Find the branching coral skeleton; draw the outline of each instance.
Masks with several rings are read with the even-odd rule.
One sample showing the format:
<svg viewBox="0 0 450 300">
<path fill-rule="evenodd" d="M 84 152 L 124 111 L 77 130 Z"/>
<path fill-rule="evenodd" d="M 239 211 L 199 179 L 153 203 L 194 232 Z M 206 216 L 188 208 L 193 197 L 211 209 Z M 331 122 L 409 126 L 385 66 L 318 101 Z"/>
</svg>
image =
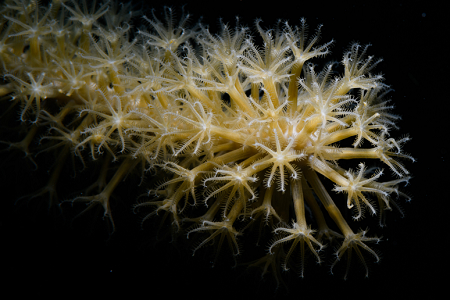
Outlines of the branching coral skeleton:
<svg viewBox="0 0 450 300">
<path fill-rule="evenodd" d="M 140 173 L 139 184 L 149 189 L 135 204 L 131 198 L 124 199 L 139 213 L 149 210 L 142 220 L 162 215 L 172 224 L 173 230 L 186 234 L 189 240 L 197 240 L 194 254 L 210 246 L 229 249 L 238 260 L 245 244 L 247 253 L 257 253 L 254 245 L 247 245 L 246 239 L 256 232 L 259 241 L 268 242 L 268 251 L 250 265 L 262 267 L 263 274 L 271 271 L 279 283 L 279 266 L 286 270 L 295 267 L 303 278 L 308 254 L 320 263 L 330 251 L 335 258 L 332 268 L 347 254 L 349 264 L 355 252 L 367 270 L 364 253 L 380 259 L 368 243 L 379 242 L 380 238 L 367 236 L 367 231 L 353 231 L 366 212 L 380 216 L 380 225 L 384 225 L 386 211 L 398 207 L 392 198 L 400 196 L 410 199 L 398 186 L 409 181 L 410 175 L 402 160 L 415 160 L 402 149 L 408 137 L 394 138 L 398 116 L 392 113 L 385 96 L 389 90 L 382 76 L 370 73 L 380 61 L 368 55 L 369 47 L 355 44 L 342 56 L 340 76 L 338 64 L 326 64 L 321 72 L 309 61 L 327 55 L 332 42 L 318 44 L 322 26 L 308 39 L 305 19 L 301 19 L 299 28 L 280 21 L 274 29 L 263 29 L 260 19 L 256 21 L 256 33 L 265 42 L 260 47 L 254 43 L 250 29 L 237 23 L 236 27 L 222 23 L 219 34 L 212 34 L 204 24 L 188 25 L 189 15 L 184 14 L 177 23 L 172 9 L 165 8 L 163 21 L 153 10 L 151 16 L 145 16 L 135 35 L 130 33 L 133 12 L 127 7 L 120 10 L 113 0 L 89 7 L 84 0 L 81 6 L 74 0 L 43 7 L 37 0 L 6 0 L 0 11 L 0 60 L 1 72 L 0 95 L 4 104 L 11 100 L 9 113 L 18 112 L 23 131 L 1 143 L 22 151 L 31 159 L 33 139 L 41 141 L 35 153 L 59 157 L 47 186 L 33 196 L 49 195 L 50 206 L 60 204 L 61 187 L 56 184 L 67 161 L 80 159 L 85 170 L 98 170 L 98 179 L 88 184 L 83 194 L 65 201 L 77 208 L 79 201 L 88 205 L 82 214 L 98 203 L 114 228 L 112 203 L 116 188 L 130 175 Z M 353 207 L 353 218 L 345 219 L 342 212 Z M 375 160 L 379 161 L 384 170 L 367 167 Z M 328 191 L 323 181 L 330 181 L 335 187 Z M 396 178 L 390 178 L 385 170 L 390 170 Z"/>
</svg>

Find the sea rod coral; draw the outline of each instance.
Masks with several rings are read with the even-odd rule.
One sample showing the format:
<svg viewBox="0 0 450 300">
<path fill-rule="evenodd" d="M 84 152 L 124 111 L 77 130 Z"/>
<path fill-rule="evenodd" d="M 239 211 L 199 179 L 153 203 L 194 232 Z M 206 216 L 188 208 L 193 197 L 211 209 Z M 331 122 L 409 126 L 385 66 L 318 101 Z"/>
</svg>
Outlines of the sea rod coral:
<svg viewBox="0 0 450 300">
<path fill-rule="evenodd" d="M 3 106 L 9 108 L 0 115 L 3 120 L 16 113 L 20 126 L 2 144 L 9 149 L 22 151 L 34 163 L 36 154 L 55 157 L 47 184 L 31 197 L 49 200 L 49 207 L 69 202 L 86 204 L 85 215 L 93 207 L 102 207 L 105 221 L 114 226 L 114 211 L 110 207 L 115 190 L 128 175 L 140 177 L 135 188 L 146 188 L 138 199 L 123 199 L 144 220 L 163 216 L 173 230 L 196 242 L 193 254 L 205 247 L 225 248 L 238 260 L 244 240 L 251 236 L 268 243 L 266 254 L 250 264 L 278 276 L 279 270 L 294 267 L 303 278 L 307 256 L 321 263 L 325 252 L 335 255 L 331 270 L 342 259 L 356 253 L 368 276 L 367 254 L 377 261 L 381 258 L 373 246 L 380 238 L 358 228 L 358 222 L 366 215 L 377 216 L 379 225 L 383 227 L 386 212 L 397 207 L 396 198 L 410 198 L 399 189 L 399 185 L 408 183 L 410 175 L 401 160 L 415 160 L 401 149 L 409 137 L 394 138 L 392 133 L 400 116 L 391 113 L 392 106 L 386 96 L 390 89 L 373 70 L 380 60 L 367 55 L 368 47 L 353 43 L 339 63 L 327 63 L 320 69 L 313 62 L 327 54 L 333 42 L 319 43 L 321 27 L 309 38 L 304 18 L 295 26 L 279 21 L 273 29 L 264 29 L 260 20 L 255 21 L 255 32 L 244 26 L 221 23 L 220 33 L 214 34 L 203 24 L 188 25 L 189 15 L 185 14 L 176 21 L 171 8 L 164 8 L 164 20 L 155 12 L 142 17 L 142 24 L 136 28 L 131 25 L 133 13 L 130 6 L 110 1 L 90 4 L 56 0 L 44 7 L 35 0 L 6 0 L 0 9 L 0 53 L 1 71 L 0 92 Z M 58 179 L 67 175 L 61 170 L 71 164 L 74 174 L 97 172 L 96 179 L 89 183 L 81 194 L 70 199 L 59 197 Z M 256 245 L 247 243 L 246 252 Z M 255 36 L 262 40 L 261 46 L 255 42 Z M 351 211 L 351 218 L 345 218 L 347 209 Z"/>
</svg>

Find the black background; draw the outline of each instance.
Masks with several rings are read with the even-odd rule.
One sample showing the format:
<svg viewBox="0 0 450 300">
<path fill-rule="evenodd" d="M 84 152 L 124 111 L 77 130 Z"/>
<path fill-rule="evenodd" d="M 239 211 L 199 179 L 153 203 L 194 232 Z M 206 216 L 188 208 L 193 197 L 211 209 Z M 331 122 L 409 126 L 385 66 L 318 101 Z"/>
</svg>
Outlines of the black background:
<svg viewBox="0 0 450 300">
<path fill-rule="evenodd" d="M 210 25 L 211 32 L 216 32 L 219 17 L 233 25 L 235 16 L 239 14 L 241 22 L 253 28 L 255 18 L 261 18 L 263 28 L 269 28 L 279 19 L 288 20 L 291 25 L 298 25 L 300 18 L 305 17 L 312 33 L 319 24 L 323 24 L 321 42 L 336 40 L 331 54 L 317 62 L 321 64 L 329 60 L 339 61 L 352 41 L 372 45 L 368 53 L 384 60 L 375 70 L 384 74 L 385 82 L 396 90 L 390 95 L 396 106 L 395 113 L 401 115 L 400 130 L 392 134 L 397 137 L 408 132 L 412 139 L 404 148 L 418 160 L 406 165 L 414 176 L 406 190 L 413 197 L 410 203 L 401 202 L 406 215 L 403 219 L 394 214 L 389 217 L 386 228 L 380 229 L 373 223 L 373 231 L 383 235 L 383 242 L 376 248 L 382 252 L 381 264 L 371 264 L 369 279 L 363 278 L 363 271 L 354 265 L 350 271 L 350 277 L 344 282 L 341 274 L 329 275 L 329 261 L 320 266 L 310 263 L 306 270 L 306 278 L 300 280 L 294 272 L 285 278 L 290 291 L 281 290 L 275 292 L 270 280 L 263 281 L 254 273 L 247 273 L 244 267 L 233 268 L 226 259 L 211 269 L 207 255 L 211 249 L 200 251 L 193 258 L 189 246 L 183 243 L 170 243 L 170 239 L 156 242 L 153 232 L 158 224 L 150 222 L 141 231 L 138 217 L 132 214 L 130 206 L 119 201 L 137 195 L 132 177 L 118 188 L 119 197 L 114 208 L 116 228 L 114 235 L 109 237 L 103 221 L 80 218 L 71 223 L 72 213 L 47 212 L 46 207 L 39 205 L 39 199 L 28 203 L 22 201 L 14 205 L 15 200 L 45 184 L 47 174 L 43 167 L 31 172 L 32 165 L 18 153 L 1 152 L 0 217 L 1 272 L 8 277 L 12 284 L 19 283 L 18 293 L 31 292 L 35 295 L 44 295 L 64 291 L 63 297 L 75 293 L 86 296 L 92 295 L 94 290 L 101 295 L 123 287 L 131 298 L 134 292 L 144 297 L 202 298 L 259 297 L 308 296 L 324 298 L 329 296 L 360 297 L 382 296 L 391 299 L 404 296 L 412 292 L 436 293 L 443 286 L 440 272 L 446 272 L 448 229 L 446 209 L 449 198 L 447 190 L 449 163 L 447 135 L 448 96 L 444 71 L 448 68 L 447 47 L 444 40 L 449 34 L 442 10 L 431 1 L 419 4 L 399 1 L 362 3 L 287 1 L 228 1 L 190 1 L 184 8 L 193 15 L 192 22 L 203 16 L 203 23 Z M 176 9 L 186 2 L 176 1 L 149 1 L 143 3 L 143 10 L 153 7 L 160 13 L 164 4 Z M 81 185 L 85 178 L 81 175 L 61 182 L 62 197 L 68 197 L 63 191 L 65 187 Z M 251 255 L 251 249 L 246 249 L 246 255 Z M 136 19 L 135 24 L 146 24 Z M 8 280 L 1 285 L 9 286 Z"/>
</svg>

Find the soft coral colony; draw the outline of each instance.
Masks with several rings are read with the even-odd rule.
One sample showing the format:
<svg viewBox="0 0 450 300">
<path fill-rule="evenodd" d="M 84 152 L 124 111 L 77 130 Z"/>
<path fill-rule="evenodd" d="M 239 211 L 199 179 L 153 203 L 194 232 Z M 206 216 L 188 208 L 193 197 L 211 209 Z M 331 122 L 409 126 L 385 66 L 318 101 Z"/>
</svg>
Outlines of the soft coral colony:
<svg viewBox="0 0 450 300">
<path fill-rule="evenodd" d="M 138 174 L 149 191 L 137 200 L 128 199 L 135 212 L 144 214 L 144 220 L 157 215 L 170 221 L 174 231 L 183 232 L 188 239 L 198 238 L 194 251 L 209 246 L 228 249 L 235 257 L 240 253 L 243 240 L 253 235 L 268 242 L 266 255 L 251 264 L 277 276 L 280 269 L 288 270 L 292 264 L 303 277 L 306 254 L 321 263 L 326 250 L 335 255 L 331 268 L 340 260 L 355 252 L 367 271 L 366 253 L 376 261 L 380 260 L 378 252 L 371 248 L 380 238 L 368 235 L 366 230 L 354 230 L 365 214 L 377 216 L 379 225 L 383 226 L 386 212 L 398 206 L 394 200 L 402 196 L 409 199 L 397 186 L 407 183 L 411 176 L 400 160 L 414 160 L 401 149 L 408 138 L 390 137 L 399 117 L 390 112 L 392 105 L 384 98 L 389 90 L 381 75 L 371 73 L 379 61 L 366 54 L 367 46 L 352 45 L 339 64 L 329 63 L 320 70 L 308 61 L 326 55 L 332 42 L 319 44 L 320 28 L 309 38 L 304 19 L 296 27 L 280 21 L 274 29 L 264 29 L 260 20 L 255 23 L 256 33 L 263 42 L 259 47 L 247 27 L 222 24 L 219 34 L 211 33 L 204 24 L 188 25 L 188 14 L 175 21 L 171 8 L 164 8 L 164 19 L 153 13 L 143 17 L 142 26 L 135 30 L 130 24 L 133 15 L 129 6 L 112 2 L 88 5 L 84 2 L 56 0 L 45 8 L 34 0 L 8 0 L 2 5 L 0 21 L 0 59 L 3 78 L 0 87 L 3 103 L 9 106 L 2 118 L 17 112 L 21 125 L 17 140 L 11 139 L 2 143 L 25 152 L 29 158 L 46 153 L 56 157 L 47 185 L 32 195 L 49 198 L 49 205 L 60 205 L 58 179 L 64 175 L 63 166 L 75 162 L 88 170 L 98 170 L 97 176 L 79 197 L 64 201 L 85 203 L 88 211 L 93 206 L 103 206 L 105 218 L 114 225 L 110 202 L 116 188 L 128 174 Z M 343 218 L 346 209 L 352 209 L 352 218 Z M 376 159 L 380 168 L 367 167 Z M 330 181 L 335 187 L 327 190 L 325 181 Z M 165 178 L 159 182 L 151 178 Z"/>
</svg>

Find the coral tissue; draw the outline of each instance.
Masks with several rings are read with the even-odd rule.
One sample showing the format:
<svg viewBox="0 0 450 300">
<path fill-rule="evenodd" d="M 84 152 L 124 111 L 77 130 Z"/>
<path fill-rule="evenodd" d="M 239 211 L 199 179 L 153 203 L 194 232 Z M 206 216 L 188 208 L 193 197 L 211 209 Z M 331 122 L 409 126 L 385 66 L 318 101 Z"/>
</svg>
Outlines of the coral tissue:
<svg viewBox="0 0 450 300">
<path fill-rule="evenodd" d="M 402 161 L 414 159 L 401 149 L 408 137 L 397 138 L 392 135 L 399 117 L 391 112 L 392 106 L 386 96 L 390 88 L 374 70 L 379 61 L 368 55 L 369 47 L 352 44 L 339 62 L 316 66 L 328 52 L 332 42 L 319 43 L 321 28 L 309 36 L 303 18 L 296 27 L 281 21 L 273 29 L 266 29 L 256 20 L 254 33 L 247 26 L 222 24 L 218 33 L 212 33 L 205 24 L 188 25 L 189 15 L 184 14 L 176 21 L 170 8 L 165 8 L 161 17 L 155 12 L 141 18 L 140 26 L 130 26 L 133 14 L 131 6 L 109 1 L 92 5 L 75 1 L 56 1 L 44 7 L 35 0 L 5 0 L 0 9 L 0 56 L 2 105 L 8 108 L 2 118 L 15 113 L 20 124 L 17 134 L 1 143 L 24 152 L 33 162 L 35 154 L 52 156 L 57 161 L 50 167 L 48 184 L 33 195 L 56 205 L 62 203 L 58 178 L 66 176 L 62 166 L 72 166 L 74 173 L 98 172 L 93 181 L 88 182 L 83 193 L 66 201 L 87 204 L 86 215 L 92 206 L 101 206 L 108 223 L 114 226 L 114 211 L 111 206 L 115 189 L 128 175 L 141 177 L 135 188 L 147 188 L 145 196 L 134 199 L 123 199 L 144 219 L 162 217 L 174 230 L 195 242 L 194 253 L 211 247 L 232 253 L 237 260 L 244 244 L 251 253 L 257 240 L 266 242 L 266 252 L 251 264 L 278 276 L 279 270 L 294 267 L 303 276 L 306 257 L 321 263 L 328 252 L 335 257 L 331 269 L 341 260 L 355 253 L 367 271 L 366 259 L 380 260 L 373 246 L 381 240 L 359 228 L 358 221 L 367 216 L 374 218 L 383 227 L 386 211 L 397 207 L 396 198 L 407 196 L 399 190 L 399 185 L 408 183 L 410 176 Z"/>
</svg>

